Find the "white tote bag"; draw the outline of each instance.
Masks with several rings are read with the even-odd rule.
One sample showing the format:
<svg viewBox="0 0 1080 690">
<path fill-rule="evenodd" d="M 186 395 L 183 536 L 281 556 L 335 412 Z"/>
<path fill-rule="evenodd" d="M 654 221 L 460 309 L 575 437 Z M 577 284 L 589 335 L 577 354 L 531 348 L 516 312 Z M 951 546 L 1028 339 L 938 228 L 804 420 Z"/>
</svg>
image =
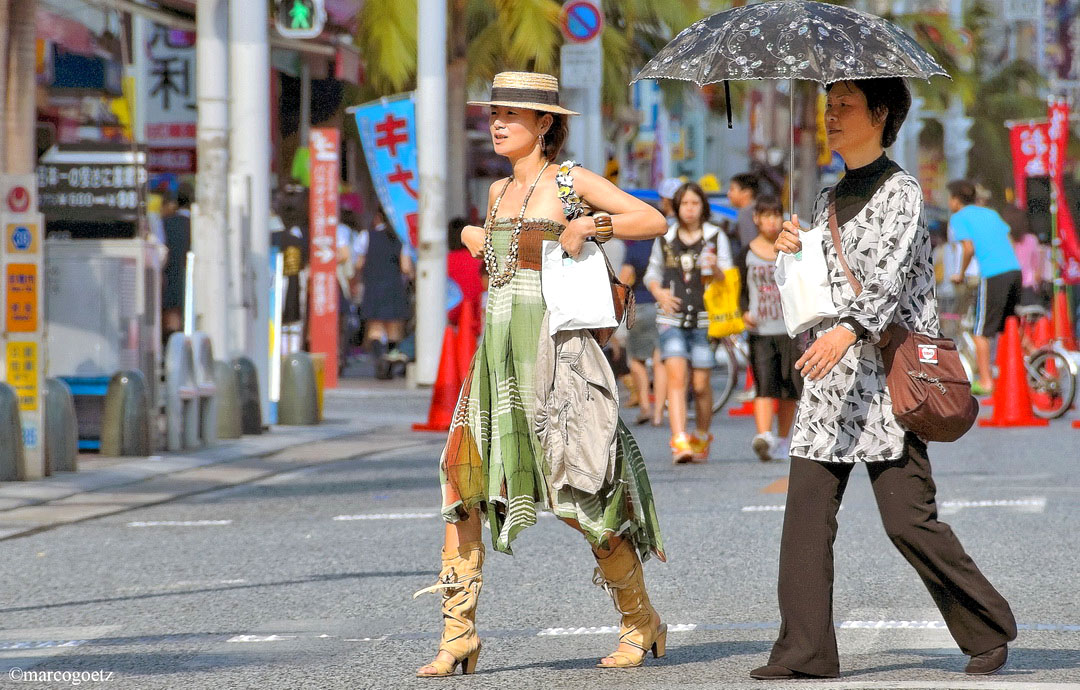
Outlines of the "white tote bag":
<svg viewBox="0 0 1080 690">
<path fill-rule="evenodd" d="M 784 319 L 789 336 L 793 337 L 817 324 L 824 318 L 837 316 L 837 310 L 832 300 L 828 269 L 822 247 L 823 232 L 819 227 L 799 232 L 803 250 L 798 255 L 780 252 L 776 260 L 775 280 L 779 288 Z"/>
<path fill-rule="evenodd" d="M 585 242 L 579 256 L 575 258 L 568 256 L 558 241 L 544 240 L 542 254 L 542 291 L 549 314 L 549 336 L 564 330 L 603 328 L 617 327 L 618 323 L 615 316 L 607 263 L 602 248 L 592 242 Z"/>
</svg>

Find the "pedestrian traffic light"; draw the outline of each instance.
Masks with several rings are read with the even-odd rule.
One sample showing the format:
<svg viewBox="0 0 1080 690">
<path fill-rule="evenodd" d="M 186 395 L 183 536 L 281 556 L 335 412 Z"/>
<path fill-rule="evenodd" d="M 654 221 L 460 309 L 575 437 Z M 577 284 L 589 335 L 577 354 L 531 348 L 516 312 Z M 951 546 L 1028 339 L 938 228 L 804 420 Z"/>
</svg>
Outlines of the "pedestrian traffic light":
<svg viewBox="0 0 1080 690">
<path fill-rule="evenodd" d="M 291 38 L 314 38 L 322 32 L 326 19 L 324 0 L 275 0 L 275 22 L 280 36 Z"/>
</svg>

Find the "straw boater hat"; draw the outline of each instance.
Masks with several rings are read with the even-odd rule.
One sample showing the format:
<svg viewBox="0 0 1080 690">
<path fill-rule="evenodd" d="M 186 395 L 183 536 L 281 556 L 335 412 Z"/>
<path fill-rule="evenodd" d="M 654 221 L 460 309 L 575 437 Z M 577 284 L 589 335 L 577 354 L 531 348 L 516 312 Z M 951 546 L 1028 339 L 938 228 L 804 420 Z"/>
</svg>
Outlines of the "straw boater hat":
<svg viewBox="0 0 1080 690">
<path fill-rule="evenodd" d="M 559 106 L 559 88 L 557 78 L 547 74 L 528 72 L 503 72 L 495 75 L 489 101 L 469 101 L 468 105 L 495 106 L 516 106 L 546 112 L 567 115 L 578 115 L 578 113 Z"/>
</svg>

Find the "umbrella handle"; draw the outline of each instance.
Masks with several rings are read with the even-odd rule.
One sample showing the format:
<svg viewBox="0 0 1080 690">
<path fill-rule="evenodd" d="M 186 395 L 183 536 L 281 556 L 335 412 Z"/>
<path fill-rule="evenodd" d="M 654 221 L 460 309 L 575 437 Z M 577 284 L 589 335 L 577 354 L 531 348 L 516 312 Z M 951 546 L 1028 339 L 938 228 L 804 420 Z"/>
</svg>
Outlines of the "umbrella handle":
<svg viewBox="0 0 1080 690">
<path fill-rule="evenodd" d="M 793 77 L 789 82 L 789 173 L 789 214 L 793 215 L 795 213 L 794 202 L 794 189 L 795 169 L 794 165 L 795 153 L 794 132 L 795 128 L 794 113 L 794 101 L 795 81 Z"/>
<path fill-rule="evenodd" d="M 726 109 L 728 130 L 733 128 L 732 117 L 732 110 L 730 89 L 729 82 L 725 80 L 724 85 Z"/>
</svg>

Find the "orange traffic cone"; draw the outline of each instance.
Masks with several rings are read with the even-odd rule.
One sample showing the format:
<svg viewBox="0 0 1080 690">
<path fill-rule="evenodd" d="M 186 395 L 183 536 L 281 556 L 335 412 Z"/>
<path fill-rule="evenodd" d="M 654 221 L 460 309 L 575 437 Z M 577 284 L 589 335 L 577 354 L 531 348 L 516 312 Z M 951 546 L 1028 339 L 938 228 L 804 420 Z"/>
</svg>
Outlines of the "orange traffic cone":
<svg viewBox="0 0 1080 690">
<path fill-rule="evenodd" d="M 729 410 L 729 416 L 733 417 L 750 416 L 754 415 L 754 409 L 753 400 L 752 398 L 745 401 L 740 407 Z M 755 391 L 755 384 L 753 374 L 751 368 L 747 368 L 745 391 Z"/>
<path fill-rule="evenodd" d="M 472 300 L 463 302 L 458 323 L 456 346 L 456 355 L 459 378 L 462 382 L 466 379 L 477 347 L 477 340 L 479 333 L 476 323 L 476 305 Z"/>
<path fill-rule="evenodd" d="M 1032 339 L 1032 345 L 1036 348 L 1040 348 L 1050 343 L 1053 339 L 1053 326 L 1051 321 L 1048 317 L 1044 316 L 1037 321 L 1034 328 L 1034 335 Z"/>
<path fill-rule="evenodd" d="M 455 353 L 456 347 L 454 330 L 451 326 L 447 326 L 444 333 L 440 363 L 429 410 L 428 420 L 426 424 L 412 424 L 413 431 L 445 431 L 449 429 L 462 381 L 458 378 L 458 365 Z"/>
<path fill-rule="evenodd" d="M 1027 380 L 1020 337 L 1019 323 L 1017 317 L 1008 317 L 1004 334 L 999 345 L 1003 350 L 998 357 L 1002 365 L 994 390 L 994 411 L 991 418 L 978 420 L 981 427 L 1003 427 L 1048 426 L 1048 420 L 1039 418 L 1033 414 L 1031 395 Z"/>
<path fill-rule="evenodd" d="M 1072 350 L 1078 350 L 1073 324 L 1069 310 L 1067 297 L 1064 292 L 1058 291 L 1054 297 L 1053 312 L 1054 320 L 1054 336 L 1059 339 L 1066 348 Z"/>
</svg>

